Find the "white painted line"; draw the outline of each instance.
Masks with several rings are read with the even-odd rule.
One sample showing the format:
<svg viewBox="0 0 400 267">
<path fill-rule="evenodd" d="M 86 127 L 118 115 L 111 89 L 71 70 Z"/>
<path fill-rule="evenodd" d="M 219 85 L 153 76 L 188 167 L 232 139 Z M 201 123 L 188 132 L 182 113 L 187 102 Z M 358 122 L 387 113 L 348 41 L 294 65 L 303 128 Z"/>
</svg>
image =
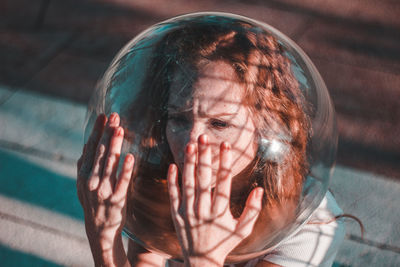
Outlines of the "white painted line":
<svg viewBox="0 0 400 267">
<path fill-rule="evenodd" d="M 93 262 L 88 243 L 85 243 L 43 230 L 30 227 L 0 217 L 0 223 L 1 227 L 0 234 L 0 243 L 14 250 L 16 250 L 39 257 L 58 264 L 66 266 L 92 266 Z"/>
<path fill-rule="evenodd" d="M 3 218 L 9 218 L 9 220 L 18 221 L 22 224 L 28 226 L 31 221 L 37 228 L 41 225 L 43 229 L 54 229 L 55 232 L 58 231 L 66 236 L 68 236 L 72 239 L 85 241 L 86 237 L 84 225 L 83 221 L 78 220 L 58 213 L 53 212 L 44 208 L 37 206 L 1 195 L 0 196 L 0 214 L 3 214 Z M 0 233 L 6 230 L 1 226 Z"/>
</svg>

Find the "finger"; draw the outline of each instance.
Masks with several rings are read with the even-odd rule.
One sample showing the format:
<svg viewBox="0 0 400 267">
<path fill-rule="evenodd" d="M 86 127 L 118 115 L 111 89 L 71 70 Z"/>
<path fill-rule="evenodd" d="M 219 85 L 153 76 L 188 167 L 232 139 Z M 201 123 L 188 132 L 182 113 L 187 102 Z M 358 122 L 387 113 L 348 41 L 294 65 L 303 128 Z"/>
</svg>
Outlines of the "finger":
<svg viewBox="0 0 400 267">
<path fill-rule="evenodd" d="M 117 113 L 112 113 L 109 118 L 103 134 L 100 140 L 99 145 L 104 145 L 106 149 L 106 154 L 108 154 L 111 138 L 115 130 L 119 125 L 120 119 Z M 105 162 L 106 158 L 104 158 L 102 162 L 100 162 L 101 166 L 99 176 L 102 180 L 103 179 L 103 175 L 106 169 Z"/>
<path fill-rule="evenodd" d="M 131 154 L 127 154 L 124 161 L 120 175 L 115 187 L 115 191 L 113 197 L 113 199 L 118 201 L 126 197 L 130 182 L 132 178 L 132 174 L 135 161 L 134 156 Z"/>
<path fill-rule="evenodd" d="M 101 171 L 100 165 L 101 167 L 104 160 L 106 152 L 106 148 L 103 144 L 99 144 L 95 157 L 94 166 L 91 174 L 88 180 L 87 179 L 87 184 L 89 191 L 93 191 L 97 189 L 99 185 L 100 181 L 100 169 Z"/>
<path fill-rule="evenodd" d="M 115 159 L 113 163 L 112 161 L 108 162 L 108 157 L 112 139 L 113 134 L 118 126 L 119 124 L 119 117 L 117 113 L 112 113 L 110 116 L 103 135 L 102 136 L 99 143 L 99 146 L 105 146 L 105 152 L 106 156 L 102 157 L 98 164 L 99 166 L 99 171 L 98 176 L 100 180 L 99 182 L 100 184 L 98 188 L 97 194 L 99 199 L 108 199 L 113 193 L 114 185 L 116 184 L 111 184 L 110 177 L 115 167 L 114 165 Z M 105 172 L 109 169 L 109 173 Z"/>
<path fill-rule="evenodd" d="M 77 182 L 77 193 L 78 199 L 82 206 L 83 208 L 85 205 L 86 202 L 87 204 L 87 200 L 86 187 L 82 185 L 84 184 L 78 184 Z M 85 182 L 87 182 L 86 180 Z"/>
<path fill-rule="evenodd" d="M 110 114 L 110 116 L 104 129 L 98 144 L 97 147 L 95 158 L 92 169 L 92 173 L 87 183 L 90 191 L 101 189 L 97 191 L 98 197 L 101 199 L 107 199 L 112 193 L 112 189 L 109 185 L 104 187 L 104 185 L 100 188 L 106 156 L 108 152 L 110 133 L 111 130 L 110 125 L 115 124 L 117 117 L 116 113 Z"/>
<path fill-rule="evenodd" d="M 83 175 L 80 175 L 80 172 L 83 160 L 83 159 L 82 155 L 77 162 L 77 175 L 76 186 L 78 191 L 79 191 L 81 186 L 82 186 L 83 182 L 84 179 L 86 182 L 86 180 Z"/>
<path fill-rule="evenodd" d="M 208 219 L 210 215 L 211 209 L 211 185 L 212 171 L 211 149 L 208 140 L 208 136 L 202 134 L 198 139 L 198 159 L 197 174 L 195 182 L 196 182 L 196 193 L 197 191 L 196 208 L 197 214 L 200 218 L 204 218 Z"/>
<path fill-rule="evenodd" d="M 83 157 L 86 152 L 86 148 L 87 146 L 85 143 L 82 150 L 82 154 L 81 156 L 78 160 L 77 162 L 77 166 L 78 174 L 80 169 L 81 169 L 83 161 Z"/>
<path fill-rule="evenodd" d="M 81 166 L 79 167 L 78 174 L 78 178 L 83 176 L 85 179 L 89 178 L 89 175 L 91 170 L 94 163 L 95 154 L 97 149 L 98 144 L 104 130 L 105 125 L 107 120 L 106 116 L 104 114 L 100 114 L 97 118 L 92 130 L 91 134 L 87 142 L 87 143 L 84 147 L 84 151 L 82 157 L 83 158 Z"/>
<path fill-rule="evenodd" d="M 178 181 L 178 174 L 177 167 L 174 163 L 169 166 L 167 178 L 168 180 L 168 188 L 170 199 L 171 211 L 172 217 L 173 219 L 178 217 L 178 214 L 180 202 L 180 195 Z"/>
<path fill-rule="evenodd" d="M 253 189 L 246 202 L 246 205 L 238 221 L 238 224 L 236 230 L 240 237 L 244 238 L 250 235 L 261 210 L 262 204 L 262 199 L 264 191 L 261 187 Z"/>
<path fill-rule="evenodd" d="M 213 213 L 219 215 L 224 213 L 229 210 L 230 197 L 232 180 L 231 167 L 232 162 L 230 148 L 231 150 L 230 144 L 226 142 L 222 142 L 220 146 L 219 165 L 217 176 L 217 180 L 215 192 L 213 198 Z"/>
<path fill-rule="evenodd" d="M 77 176 L 76 185 L 78 198 L 82 206 L 83 204 L 83 192 L 84 188 L 83 185 L 85 180 L 84 180 L 83 176 L 80 176 L 80 173 L 79 173 L 81 169 L 83 161 L 83 157 L 86 151 L 86 144 L 84 144 L 82 154 L 80 158 L 78 159 L 77 164 Z"/>
<path fill-rule="evenodd" d="M 110 188 L 114 188 L 115 186 L 116 181 L 116 177 L 118 166 L 121 150 L 122 145 L 124 137 L 124 131 L 122 127 L 117 127 L 114 131 L 114 132 L 111 138 L 105 164 L 104 166 L 103 173 L 102 184 L 109 184 Z"/>
<path fill-rule="evenodd" d="M 168 188 L 170 200 L 171 217 L 174 224 L 175 230 L 178 236 L 178 239 L 183 240 L 184 243 L 183 246 L 187 245 L 184 240 L 185 232 L 185 225 L 184 221 L 179 212 L 181 197 L 179 188 L 178 177 L 178 167 L 174 164 L 170 164 L 167 177 L 168 183 Z"/>
<path fill-rule="evenodd" d="M 196 150 L 196 144 L 187 144 L 185 151 L 185 157 L 184 168 L 182 176 L 182 193 L 184 209 L 185 213 L 189 216 L 189 218 L 193 217 L 194 213 L 195 185 L 195 174 Z"/>
</svg>

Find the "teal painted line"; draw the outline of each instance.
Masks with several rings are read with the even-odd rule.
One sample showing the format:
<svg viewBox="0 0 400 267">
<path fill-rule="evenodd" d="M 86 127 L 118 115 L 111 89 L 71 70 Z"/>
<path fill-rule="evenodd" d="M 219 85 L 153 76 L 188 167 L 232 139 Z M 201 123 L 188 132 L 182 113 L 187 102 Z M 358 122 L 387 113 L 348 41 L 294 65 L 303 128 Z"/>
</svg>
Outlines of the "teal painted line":
<svg viewBox="0 0 400 267">
<path fill-rule="evenodd" d="M 0 149 L 0 194 L 32 204 L 43 207 L 49 210 L 73 217 L 77 219 L 83 220 L 83 212 L 77 197 L 75 180 L 61 175 L 27 161 L 22 158 L 4 151 Z"/>
<path fill-rule="evenodd" d="M 27 266 L 33 267 L 37 266 L 46 267 L 53 267 L 62 266 L 39 257 L 9 248 L 0 244 L 0 265 L 6 267 L 11 266 L 18 266 L 22 267 Z"/>
</svg>

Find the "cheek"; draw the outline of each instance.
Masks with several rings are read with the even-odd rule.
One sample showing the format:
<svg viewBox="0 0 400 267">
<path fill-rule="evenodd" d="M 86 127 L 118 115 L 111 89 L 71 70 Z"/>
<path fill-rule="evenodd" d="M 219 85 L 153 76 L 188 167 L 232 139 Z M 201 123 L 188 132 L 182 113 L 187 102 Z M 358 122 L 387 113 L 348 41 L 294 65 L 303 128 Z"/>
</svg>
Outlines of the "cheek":
<svg viewBox="0 0 400 267">
<path fill-rule="evenodd" d="M 232 155 L 233 165 L 232 169 L 233 175 L 240 173 L 243 169 L 247 167 L 256 156 L 258 144 L 255 132 L 253 127 L 249 127 L 248 130 L 244 130 L 239 134 L 236 142 L 232 144 Z"/>
<path fill-rule="evenodd" d="M 256 155 L 256 146 L 253 141 L 252 141 L 245 146 L 243 146 L 237 147 L 233 146 L 232 153 L 232 160 L 233 162 L 232 167 L 232 171 L 233 175 L 237 175 L 239 173 L 248 166 L 255 157 Z"/>
</svg>

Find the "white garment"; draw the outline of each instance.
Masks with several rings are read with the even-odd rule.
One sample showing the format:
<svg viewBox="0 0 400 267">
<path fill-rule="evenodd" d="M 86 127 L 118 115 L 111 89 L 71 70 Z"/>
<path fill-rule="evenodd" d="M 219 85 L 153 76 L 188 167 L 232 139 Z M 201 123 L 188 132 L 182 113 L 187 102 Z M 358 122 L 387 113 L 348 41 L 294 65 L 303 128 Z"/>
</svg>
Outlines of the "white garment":
<svg viewBox="0 0 400 267">
<path fill-rule="evenodd" d="M 286 267 L 311 267 L 318 266 L 325 267 L 332 266 L 334 260 L 337 252 L 345 236 L 345 227 L 343 219 L 332 220 L 336 216 L 344 213 L 338 206 L 334 198 L 330 192 L 327 193 L 319 206 L 313 213 L 308 222 L 301 227 L 297 233 L 277 246 L 272 252 L 266 255 L 248 262 L 244 267 L 253 267 L 261 260 L 267 261 L 279 265 Z"/>
</svg>

